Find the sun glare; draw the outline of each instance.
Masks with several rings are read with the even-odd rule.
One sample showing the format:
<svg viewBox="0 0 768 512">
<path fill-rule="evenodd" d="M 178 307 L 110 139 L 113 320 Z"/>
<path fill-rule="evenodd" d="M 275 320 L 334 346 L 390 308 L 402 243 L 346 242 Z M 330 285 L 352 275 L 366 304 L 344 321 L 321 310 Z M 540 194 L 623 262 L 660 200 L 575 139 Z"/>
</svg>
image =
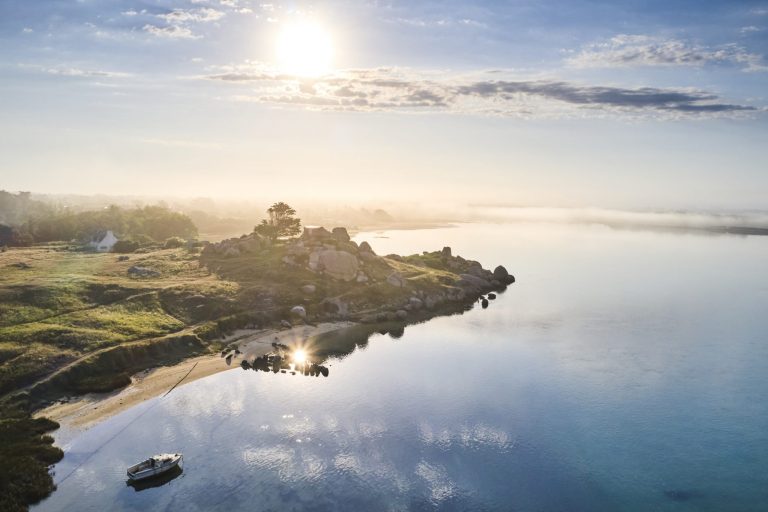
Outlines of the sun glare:
<svg viewBox="0 0 768 512">
<path fill-rule="evenodd" d="M 302 364 L 307 361 L 307 356 L 304 350 L 297 350 L 293 352 L 293 362 L 296 364 Z"/>
<path fill-rule="evenodd" d="M 312 22 L 298 22 L 284 26 L 278 36 L 276 47 L 276 54 L 277 62 L 281 72 L 302 76 L 318 76 L 329 71 L 333 54 L 332 41 L 329 33 L 319 24 Z"/>
</svg>

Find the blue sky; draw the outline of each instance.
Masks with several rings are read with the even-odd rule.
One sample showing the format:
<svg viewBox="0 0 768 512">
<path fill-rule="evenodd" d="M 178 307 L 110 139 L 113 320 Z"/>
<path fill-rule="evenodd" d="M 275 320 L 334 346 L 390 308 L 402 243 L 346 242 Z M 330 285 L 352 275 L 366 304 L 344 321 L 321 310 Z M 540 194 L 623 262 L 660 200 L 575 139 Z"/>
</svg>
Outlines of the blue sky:
<svg viewBox="0 0 768 512">
<path fill-rule="evenodd" d="M 764 208 L 768 201 L 768 116 L 768 2 L 662 1 L 442 2 L 260 2 L 244 0 L 80 1 L 0 1 L 0 170 L 3 189 L 47 192 L 328 198 L 332 200 L 392 199 L 507 202 L 513 204 L 669 208 Z M 276 43 L 289 26 L 318 27 L 331 41 L 332 57 L 320 73 L 297 74 L 276 56 Z M 310 40 L 298 48 L 309 55 L 321 42 Z"/>
</svg>

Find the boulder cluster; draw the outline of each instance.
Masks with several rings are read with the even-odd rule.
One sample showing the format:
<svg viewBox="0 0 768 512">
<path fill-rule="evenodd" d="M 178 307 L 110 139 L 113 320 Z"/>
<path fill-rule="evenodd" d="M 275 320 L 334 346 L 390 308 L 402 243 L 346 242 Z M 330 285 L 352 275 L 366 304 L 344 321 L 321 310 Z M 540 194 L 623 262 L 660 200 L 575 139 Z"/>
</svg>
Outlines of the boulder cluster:
<svg viewBox="0 0 768 512">
<path fill-rule="evenodd" d="M 305 227 L 302 236 L 287 246 L 283 262 L 289 265 L 303 266 L 315 273 L 325 275 L 333 279 L 349 282 L 367 283 L 370 279 L 364 269 L 366 265 L 379 259 L 367 242 L 363 242 L 359 245 L 351 240 L 346 228 L 337 227 L 330 231 L 322 227 Z"/>
</svg>

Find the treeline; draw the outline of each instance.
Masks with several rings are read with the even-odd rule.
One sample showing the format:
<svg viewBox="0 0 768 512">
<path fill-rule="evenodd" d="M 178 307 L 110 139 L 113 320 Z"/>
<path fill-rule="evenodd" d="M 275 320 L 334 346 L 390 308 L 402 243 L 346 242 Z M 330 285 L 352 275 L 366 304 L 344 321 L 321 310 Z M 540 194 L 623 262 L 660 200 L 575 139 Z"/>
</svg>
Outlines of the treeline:
<svg viewBox="0 0 768 512">
<path fill-rule="evenodd" d="M 0 190 L 0 219 L 7 222 L 0 224 L 0 245 L 18 246 L 57 241 L 87 241 L 107 230 L 112 230 L 120 239 L 131 239 L 141 244 L 157 242 L 162 242 L 171 237 L 192 238 L 197 237 L 197 228 L 189 217 L 181 213 L 172 211 L 162 206 L 148 206 L 132 209 L 127 209 L 112 205 L 101 210 L 77 212 L 70 212 L 63 208 L 56 209 L 37 201 L 31 200 L 26 192 L 15 195 Z"/>
</svg>

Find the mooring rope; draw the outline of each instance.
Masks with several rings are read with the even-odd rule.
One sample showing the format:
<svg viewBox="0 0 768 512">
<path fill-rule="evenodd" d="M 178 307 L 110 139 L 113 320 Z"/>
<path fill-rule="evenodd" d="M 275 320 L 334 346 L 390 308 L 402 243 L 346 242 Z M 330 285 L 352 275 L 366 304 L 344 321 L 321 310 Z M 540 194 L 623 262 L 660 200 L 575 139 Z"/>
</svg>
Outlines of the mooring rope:
<svg viewBox="0 0 768 512">
<path fill-rule="evenodd" d="M 182 378 L 178 381 L 163 395 L 157 401 L 142 412 L 125 425 L 112 436 L 105 441 L 97 448 L 92 452 L 81 462 L 76 466 L 62 479 L 55 485 L 60 485 L 65 481 L 105 446 L 113 440 L 139 419 L 156 406 L 172 391 L 192 372 L 199 362 L 198 360 L 192 367 Z"/>
</svg>

